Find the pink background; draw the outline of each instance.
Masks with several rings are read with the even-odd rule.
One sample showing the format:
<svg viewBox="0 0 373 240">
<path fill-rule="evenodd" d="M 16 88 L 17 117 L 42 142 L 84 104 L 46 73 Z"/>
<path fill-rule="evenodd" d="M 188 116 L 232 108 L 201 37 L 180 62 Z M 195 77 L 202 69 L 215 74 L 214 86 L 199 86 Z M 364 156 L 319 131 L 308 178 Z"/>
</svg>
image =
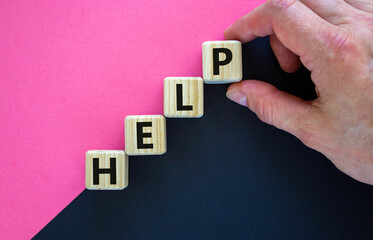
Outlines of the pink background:
<svg viewBox="0 0 373 240">
<path fill-rule="evenodd" d="M 201 45 L 203 41 L 223 39 L 223 30 L 238 18 L 260 4 L 263 0 L 244 1 L 182 0 L 166 1 L 162 0 L 142 1 L 75 1 L 71 0 L 59 1 L 42 0 L 36 1 L 10 1 L 2 0 L 0 4 L 0 124 L 1 128 L 0 141 L 0 207 L 0 239 L 29 239 L 37 233 L 77 196 L 84 190 L 84 162 L 85 152 L 90 149 L 124 149 L 124 116 L 131 114 L 163 114 L 163 78 L 167 76 L 201 76 Z"/>
</svg>

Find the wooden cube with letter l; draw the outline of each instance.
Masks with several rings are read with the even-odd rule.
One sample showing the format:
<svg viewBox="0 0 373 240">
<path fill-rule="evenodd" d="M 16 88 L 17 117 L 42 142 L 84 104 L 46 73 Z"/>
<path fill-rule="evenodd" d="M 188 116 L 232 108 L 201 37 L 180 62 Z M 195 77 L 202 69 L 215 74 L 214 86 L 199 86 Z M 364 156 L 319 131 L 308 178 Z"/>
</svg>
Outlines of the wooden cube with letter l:
<svg viewBox="0 0 373 240">
<path fill-rule="evenodd" d="M 125 119 L 125 150 L 128 155 L 160 155 L 165 153 L 167 149 L 166 138 L 166 120 L 164 116 L 160 115 L 135 115 L 131 116 L 127 116 Z"/>
<path fill-rule="evenodd" d="M 213 84 L 237 82 L 242 80 L 242 46 L 241 42 L 233 40 L 227 41 L 207 41 L 202 44 L 203 70 L 203 79 L 206 84 L 212 83 Z"/>
<path fill-rule="evenodd" d="M 114 150 L 91 150 L 86 152 L 86 169 L 85 180 L 86 188 L 92 190 L 122 190 L 128 186 L 128 157 L 124 151 Z"/>
<path fill-rule="evenodd" d="M 164 79 L 164 116 L 171 118 L 197 118 L 203 116 L 203 79 L 199 77 L 168 77 Z"/>
</svg>

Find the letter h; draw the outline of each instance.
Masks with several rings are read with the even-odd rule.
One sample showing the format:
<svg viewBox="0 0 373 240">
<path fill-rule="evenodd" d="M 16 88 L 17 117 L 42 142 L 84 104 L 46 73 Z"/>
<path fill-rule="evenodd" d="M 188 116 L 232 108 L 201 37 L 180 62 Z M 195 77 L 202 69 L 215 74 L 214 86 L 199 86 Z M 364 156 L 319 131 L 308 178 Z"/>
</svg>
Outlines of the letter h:
<svg viewBox="0 0 373 240">
<path fill-rule="evenodd" d="M 110 158 L 110 168 L 99 168 L 99 158 L 93 158 L 93 184 L 95 185 L 99 185 L 99 174 L 110 174 L 110 184 L 116 184 L 116 158 Z"/>
</svg>

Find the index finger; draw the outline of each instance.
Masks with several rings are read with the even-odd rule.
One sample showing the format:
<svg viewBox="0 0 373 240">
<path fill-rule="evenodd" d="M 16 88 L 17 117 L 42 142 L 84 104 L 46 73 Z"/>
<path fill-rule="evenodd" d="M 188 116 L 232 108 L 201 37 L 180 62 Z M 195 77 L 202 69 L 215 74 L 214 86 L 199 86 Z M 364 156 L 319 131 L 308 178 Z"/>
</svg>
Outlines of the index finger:
<svg viewBox="0 0 373 240">
<path fill-rule="evenodd" d="M 302 3 L 296 0 L 269 0 L 246 15 L 242 17 L 225 31 L 225 35 L 226 39 L 234 39 L 245 43 L 259 37 L 275 34 L 282 43 L 290 50 L 303 59 L 303 63 L 308 68 L 304 62 L 309 62 L 310 59 L 306 59 L 306 55 L 318 56 L 324 53 L 328 47 L 325 43 L 327 39 L 331 37 L 336 31 L 337 26 L 330 24 L 315 13 Z"/>
</svg>

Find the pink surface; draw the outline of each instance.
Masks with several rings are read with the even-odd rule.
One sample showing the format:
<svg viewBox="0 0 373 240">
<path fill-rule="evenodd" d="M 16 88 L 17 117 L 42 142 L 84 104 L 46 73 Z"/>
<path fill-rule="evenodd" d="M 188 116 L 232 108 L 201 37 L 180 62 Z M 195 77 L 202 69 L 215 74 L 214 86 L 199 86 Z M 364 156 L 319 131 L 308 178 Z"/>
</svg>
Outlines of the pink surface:
<svg viewBox="0 0 373 240">
<path fill-rule="evenodd" d="M 0 181 L 0 239 L 28 239 L 35 235 L 84 189 L 84 153 L 90 149 L 124 149 L 124 116 L 131 114 L 162 114 L 163 78 L 167 76 L 201 76 L 201 45 L 203 41 L 223 39 L 223 29 L 263 1 L 217 1 L 211 0 L 137 1 L 59 1 L 42 0 L 38 1 L 0 1 L 0 124 L 1 128 L 0 141 Z"/>
</svg>

